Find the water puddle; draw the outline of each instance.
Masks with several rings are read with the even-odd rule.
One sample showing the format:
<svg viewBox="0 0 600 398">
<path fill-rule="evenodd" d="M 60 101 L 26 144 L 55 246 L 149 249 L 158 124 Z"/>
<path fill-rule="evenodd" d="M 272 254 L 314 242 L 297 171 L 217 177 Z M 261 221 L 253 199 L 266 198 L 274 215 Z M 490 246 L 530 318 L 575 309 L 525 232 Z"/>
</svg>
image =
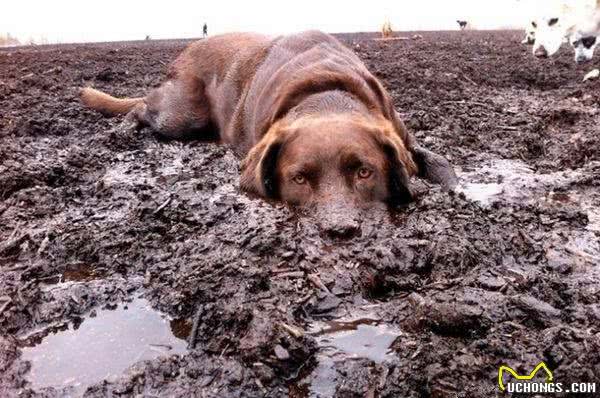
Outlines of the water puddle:
<svg viewBox="0 0 600 398">
<path fill-rule="evenodd" d="M 97 310 L 82 321 L 71 324 L 64 330 L 50 333 L 39 341 L 31 338 L 23 340 L 22 359 L 31 362 L 31 369 L 27 377 L 33 389 L 40 389 L 45 387 L 68 388 L 72 395 L 81 396 L 87 387 L 110 377 L 121 375 L 125 370 L 136 362 L 174 354 L 183 355 L 187 350 L 184 321 L 175 322 L 179 327 L 175 333 L 171 328 L 174 322 L 164 315 L 152 309 L 148 301 L 144 299 L 136 299 L 130 303 L 121 304 L 114 309 Z"/>
<path fill-rule="evenodd" d="M 490 206 L 494 201 L 494 199 L 498 197 L 502 194 L 503 190 L 502 184 L 492 183 L 466 183 L 461 190 L 468 199 L 479 203 L 485 206 Z"/>
<path fill-rule="evenodd" d="M 369 359 L 377 363 L 381 363 L 394 356 L 390 348 L 393 343 L 401 334 L 399 330 L 373 319 L 359 319 L 352 321 L 346 321 L 325 322 L 312 325 L 310 332 L 317 340 L 321 350 L 317 356 L 317 365 L 310 374 L 290 387 L 289 396 L 296 398 L 306 398 L 329 397 L 334 396 L 338 377 L 335 367 L 335 363 L 362 358 Z"/>
<path fill-rule="evenodd" d="M 474 171 L 470 172 L 460 173 L 462 183 L 457 190 L 463 193 L 467 199 L 477 202 L 485 206 L 490 206 L 502 199 L 512 201 L 522 200 L 540 185 L 537 175 L 524 163 L 520 161 L 504 159 L 495 159 L 483 164 Z"/>
<path fill-rule="evenodd" d="M 542 174 L 537 173 L 524 163 L 517 160 L 495 159 L 486 161 L 474 171 L 460 173 L 460 178 L 462 182 L 457 191 L 463 193 L 467 199 L 476 202 L 485 207 L 490 207 L 497 203 L 538 203 L 548 206 L 558 207 L 563 206 L 573 206 L 578 208 L 589 216 L 587 229 L 591 231 L 600 232 L 600 197 L 589 192 L 577 190 L 577 181 L 581 176 L 581 172 L 577 170 L 568 170 Z"/>
<path fill-rule="evenodd" d="M 389 348 L 393 342 L 401 333 L 385 324 L 379 324 L 377 320 L 369 319 L 359 319 L 359 320 L 348 322 L 327 322 L 325 327 L 321 327 L 319 331 L 312 332 L 322 349 L 321 352 L 325 352 L 332 358 L 339 357 L 343 359 L 352 358 L 366 358 L 378 363 L 382 362 L 387 358 L 390 353 Z"/>
</svg>

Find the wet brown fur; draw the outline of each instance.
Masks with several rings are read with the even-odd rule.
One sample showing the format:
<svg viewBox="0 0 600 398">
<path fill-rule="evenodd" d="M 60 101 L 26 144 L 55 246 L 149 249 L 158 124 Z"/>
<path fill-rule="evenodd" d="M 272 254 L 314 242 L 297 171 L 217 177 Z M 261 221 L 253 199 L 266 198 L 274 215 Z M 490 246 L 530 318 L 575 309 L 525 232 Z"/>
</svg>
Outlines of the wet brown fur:
<svg viewBox="0 0 600 398">
<path fill-rule="evenodd" d="M 381 84 L 366 68 L 356 55 L 331 36 L 320 32 L 312 31 L 295 35 L 272 38 L 255 34 L 239 33 L 216 36 L 193 43 L 173 62 L 163 85 L 149 92 L 145 98 L 119 99 L 90 88 L 81 89 L 81 100 L 89 107 L 107 114 L 130 114 L 140 123 L 167 137 L 182 138 L 211 126 L 217 129 L 222 142 L 230 145 L 245 158 L 242 163 L 241 188 L 268 197 L 278 197 L 280 173 L 275 169 L 287 161 L 278 157 L 292 136 L 299 142 L 298 135 L 309 134 L 317 140 L 323 139 L 332 148 L 316 148 L 332 158 L 349 144 L 337 126 L 347 126 L 359 140 L 365 138 L 370 149 L 358 150 L 367 159 L 381 159 L 383 170 L 375 170 L 381 173 L 396 173 L 396 183 L 404 196 L 411 196 L 408 179 L 415 174 L 426 176 L 427 161 L 417 162 L 413 155 L 417 149 L 414 139 L 405 127 L 394 108 L 391 98 Z M 373 186 L 372 190 L 385 196 L 388 188 Z M 324 170 L 337 165 L 321 164 Z M 305 153 L 307 159 L 315 153 Z"/>
</svg>

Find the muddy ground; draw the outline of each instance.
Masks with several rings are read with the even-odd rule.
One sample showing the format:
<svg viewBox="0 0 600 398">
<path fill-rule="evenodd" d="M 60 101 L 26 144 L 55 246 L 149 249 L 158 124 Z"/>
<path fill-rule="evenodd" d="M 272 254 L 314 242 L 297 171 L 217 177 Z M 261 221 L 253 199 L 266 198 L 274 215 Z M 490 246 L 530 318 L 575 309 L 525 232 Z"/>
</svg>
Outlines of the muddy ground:
<svg viewBox="0 0 600 398">
<path fill-rule="evenodd" d="M 362 225 L 361 235 L 350 240 L 335 240 L 322 235 L 312 219 L 282 206 L 246 196 L 237 189 L 239 160 L 226 148 L 213 143 L 161 141 L 147 131 L 139 132 L 81 107 L 76 95 L 78 86 L 92 85 L 118 95 L 143 95 L 147 87 L 159 84 L 169 63 L 188 42 L 172 41 L 38 47 L 0 50 L 0 396 L 116 396 L 291 397 L 498 397 L 497 368 L 506 363 L 525 375 L 541 360 L 553 370 L 555 382 L 600 382 L 600 112 L 600 82 L 580 82 L 591 66 L 575 66 L 567 48 L 554 60 L 534 60 L 518 32 L 437 32 L 406 40 L 376 41 L 369 35 L 339 35 L 389 88 L 398 109 L 423 145 L 452 159 L 461 178 L 460 192 L 450 195 L 417 181 L 421 195 L 417 202 L 395 211 L 374 211 Z M 181 356 L 165 352 L 152 360 L 132 361 L 129 369 L 75 389 L 76 377 L 58 385 L 36 387 L 25 352 L 53 335 L 83 329 L 88 319 L 142 296 L 171 323 L 174 336 L 187 341 L 196 333 L 195 346 Z M 366 351 L 357 354 L 347 347 L 332 350 L 319 327 L 347 329 L 329 340 L 344 336 Z M 105 327 L 118 340 L 120 327 L 112 322 Z M 80 372 L 95 366 L 82 354 Z M 143 340 L 153 328 L 135 330 Z M 93 359 L 110 364 L 110 354 Z"/>
</svg>

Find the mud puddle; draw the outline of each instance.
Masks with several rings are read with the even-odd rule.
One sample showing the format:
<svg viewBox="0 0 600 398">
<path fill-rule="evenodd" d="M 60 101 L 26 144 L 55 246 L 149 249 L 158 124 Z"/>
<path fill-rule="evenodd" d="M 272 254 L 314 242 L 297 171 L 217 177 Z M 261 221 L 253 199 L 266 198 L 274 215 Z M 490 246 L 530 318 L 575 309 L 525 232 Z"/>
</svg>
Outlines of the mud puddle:
<svg viewBox="0 0 600 398">
<path fill-rule="evenodd" d="M 393 357 L 390 347 L 397 338 L 401 335 L 400 331 L 375 319 L 363 318 L 358 320 L 348 321 L 335 321 L 312 324 L 311 333 L 317 340 L 321 350 L 316 356 L 317 364 L 310 374 L 297 383 L 290 387 L 290 397 L 297 398 L 311 398 L 330 397 L 335 395 L 338 377 L 336 369 L 336 363 L 364 358 L 369 359 L 376 363 L 381 363 Z"/>
<path fill-rule="evenodd" d="M 500 203 L 519 204 L 531 204 L 535 203 L 551 207 L 575 206 L 588 216 L 587 230 L 600 233 L 600 197 L 594 193 L 577 189 L 577 181 L 583 174 L 578 170 L 567 170 L 544 174 L 536 172 L 524 163 L 518 160 L 500 159 L 493 159 L 485 162 L 476 171 L 459 173 L 462 182 L 458 189 L 468 199 L 478 203 L 485 207 L 491 207 Z"/>
<path fill-rule="evenodd" d="M 53 332 L 42 338 L 41 342 L 36 342 L 34 338 L 23 339 L 22 359 L 31 362 L 31 369 L 27 376 L 32 388 L 37 390 L 48 387 L 53 387 L 73 396 L 81 396 L 87 387 L 102 380 L 121 375 L 129 367 L 137 362 L 175 354 L 180 355 L 187 353 L 186 334 L 180 327 L 185 323 L 170 320 L 164 315 L 152 309 L 148 301 L 144 299 L 136 299 L 132 302 L 119 305 L 114 309 L 104 309 L 94 311 L 80 322 L 69 324 L 66 330 Z M 173 330 L 173 324 L 178 326 L 177 330 Z"/>
</svg>

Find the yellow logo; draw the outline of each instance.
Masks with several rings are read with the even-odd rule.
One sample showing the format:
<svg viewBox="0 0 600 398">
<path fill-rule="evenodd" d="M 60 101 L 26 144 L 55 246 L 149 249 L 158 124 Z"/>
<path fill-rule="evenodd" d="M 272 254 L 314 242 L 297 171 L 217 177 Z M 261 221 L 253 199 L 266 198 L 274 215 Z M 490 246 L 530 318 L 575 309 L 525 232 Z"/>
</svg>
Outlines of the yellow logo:
<svg viewBox="0 0 600 398">
<path fill-rule="evenodd" d="M 505 365 L 500 366 L 498 373 L 498 383 L 501 391 L 505 391 L 506 388 L 503 381 L 503 376 L 505 371 L 509 373 L 518 380 L 526 380 L 524 381 L 532 380 L 540 369 L 543 369 L 546 373 L 546 383 L 549 383 L 553 381 L 553 374 L 544 362 L 540 362 L 529 375 L 520 375 L 514 370 L 510 367 Z"/>
</svg>

